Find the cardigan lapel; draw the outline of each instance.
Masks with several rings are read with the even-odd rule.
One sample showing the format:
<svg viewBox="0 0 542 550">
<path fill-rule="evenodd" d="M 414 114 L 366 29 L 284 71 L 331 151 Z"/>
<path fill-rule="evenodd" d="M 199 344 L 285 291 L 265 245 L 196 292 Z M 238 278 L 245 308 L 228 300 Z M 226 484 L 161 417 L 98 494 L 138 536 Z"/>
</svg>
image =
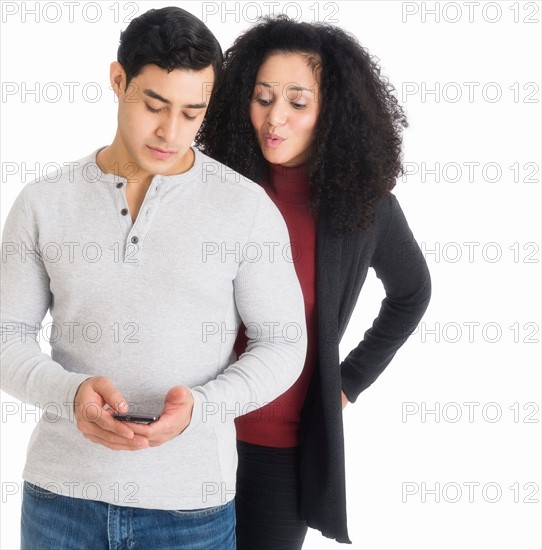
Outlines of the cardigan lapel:
<svg viewBox="0 0 542 550">
<path fill-rule="evenodd" d="M 316 257 L 318 330 L 318 359 L 303 408 L 300 435 L 300 460 L 301 480 L 300 511 L 309 526 L 319 529 L 325 536 L 349 543 L 346 520 L 344 456 L 344 446 L 341 398 L 341 382 L 338 345 L 338 316 L 343 235 L 332 235 L 325 215 L 319 215 L 317 229 L 317 253 Z"/>
</svg>

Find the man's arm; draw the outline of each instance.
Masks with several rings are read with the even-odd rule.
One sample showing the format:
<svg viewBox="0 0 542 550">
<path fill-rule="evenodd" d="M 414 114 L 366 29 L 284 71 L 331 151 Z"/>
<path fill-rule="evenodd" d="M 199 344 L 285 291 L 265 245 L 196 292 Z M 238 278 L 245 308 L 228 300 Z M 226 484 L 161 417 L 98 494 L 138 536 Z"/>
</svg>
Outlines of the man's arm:
<svg viewBox="0 0 542 550">
<path fill-rule="evenodd" d="M 134 432 L 148 438 L 151 446 L 160 445 L 183 431 L 188 433 L 196 429 L 201 423 L 231 421 L 236 417 L 267 404 L 286 391 L 299 378 L 305 361 L 307 341 L 305 316 L 303 296 L 291 256 L 289 237 L 286 225 L 279 211 L 267 196 L 263 194 L 246 244 L 240 242 L 240 248 L 247 251 L 246 257 L 242 257 L 234 283 L 234 293 L 236 305 L 245 327 L 248 340 L 246 351 L 216 378 L 202 385 L 190 389 L 194 404 L 183 392 L 181 398 L 174 393 L 188 388 L 177 386 L 171 390 L 166 399 L 166 405 L 159 421 L 150 425 L 132 425 Z M 218 319 L 208 319 L 214 323 Z"/>
<path fill-rule="evenodd" d="M 77 421 L 77 427 L 86 435 L 85 430 L 100 435 L 108 447 L 111 440 L 121 441 L 131 449 L 149 445 L 134 435 L 129 427 L 113 420 L 105 403 L 117 408 L 125 400 L 110 380 L 100 377 L 92 378 L 87 374 L 69 372 L 41 350 L 38 342 L 41 323 L 51 304 L 50 280 L 38 247 L 38 230 L 26 201 L 24 188 L 14 203 L 6 221 L 3 234 L 1 269 L 0 353 L 1 373 L 0 379 L 1 389 L 19 400 L 42 407 L 53 402 L 63 418 Z"/>
<path fill-rule="evenodd" d="M 272 401 L 292 386 L 301 373 L 306 355 L 307 341 L 304 300 L 292 259 L 288 230 L 280 212 L 267 196 L 263 194 L 248 240 L 251 244 L 250 253 L 242 258 L 234 285 L 235 301 L 248 338 L 246 351 L 216 379 L 192 389 L 195 401 L 195 423 L 205 419 L 216 410 L 229 412 L 228 419 L 244 414 L 249 403 L 254 410 Z M 261 253 L 254 262 L 256 248 Z"/>
</svg>

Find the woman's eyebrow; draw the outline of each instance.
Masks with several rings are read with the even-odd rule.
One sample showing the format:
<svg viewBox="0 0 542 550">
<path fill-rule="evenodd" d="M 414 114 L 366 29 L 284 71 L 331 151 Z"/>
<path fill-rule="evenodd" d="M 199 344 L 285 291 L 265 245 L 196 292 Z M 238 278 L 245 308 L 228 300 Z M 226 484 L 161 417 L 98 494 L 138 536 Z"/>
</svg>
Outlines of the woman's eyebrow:
<svg viewBox="0 0 542 550">
<path fill-rule="evenodd" d="M 303 87 L 299 85 L 295 84 L 297 85 L 288 86 L 287 90 L 302 91 L 308 91 L 314 94 L 314 90 L 310 88 Z M 255 86 L 256 85 L 260 85 L 265 87 L 271 89 L 274 87 L 278 86 L 278 83 L 274 83 L 272 84 L 265 82 L 256 82 Z"/>
<path fill-rule="evenodd" d="M 288 90 L 301 91 L 307 91 L 309 92 L 314 93 L 314 90 L 310 88 L 303 87 L 298 85 L 293 85 L 295 86 L 288 86 Z"/>
</svg>

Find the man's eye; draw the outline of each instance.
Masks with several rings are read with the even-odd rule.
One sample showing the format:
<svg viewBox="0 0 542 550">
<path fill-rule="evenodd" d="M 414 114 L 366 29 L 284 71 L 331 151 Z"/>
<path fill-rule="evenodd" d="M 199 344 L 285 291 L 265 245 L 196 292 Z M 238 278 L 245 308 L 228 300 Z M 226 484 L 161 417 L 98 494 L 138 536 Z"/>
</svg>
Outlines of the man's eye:
<svg viewBox="0 0 542 550">
<path fill-rule="evenodd" d="M 150 106 L 147 104 L 145 104 L 148 111 L 152 112 L 153 113 L 159 113 L 164 111 L 166 109 L 164 108 L 155 109 Z"/>
</svg>

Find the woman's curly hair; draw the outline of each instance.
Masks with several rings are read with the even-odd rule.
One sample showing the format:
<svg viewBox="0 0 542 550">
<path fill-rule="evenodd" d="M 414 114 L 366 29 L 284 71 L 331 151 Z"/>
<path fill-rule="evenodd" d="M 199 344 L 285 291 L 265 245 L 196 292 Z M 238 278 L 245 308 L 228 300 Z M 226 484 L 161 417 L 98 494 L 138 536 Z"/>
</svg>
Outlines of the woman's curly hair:
<svg viewBox="0 0 542 550">
<path fill-rule="evenodd" d="M 215 90 L 204 121 L 195 141 L 202 151 L 252 180 L 260 182 L 267 177 L 269 168 L 261 152 L 250 118 L 250 104 L 259 67 L 271 54 L 281 52 L 315 54 L 320 59 L 319 68 L 312 66 L 313 71 L 320 70 L 319 99 L 322 103 L 307 164 L 312 191 L 311 205 L 316 213 L 326 209 L 334 232 L 352 232 L 357 226 L 367 230 L 373 223 L 376 202 L 394 187 L 396 178 L 402 174 L 402 128 L 408 126 L 405 114 L 393 94 L 394 88 L 381 73 L 377 60 L 347 32 L 329 24 L 297 22 L 282 15 L 275 17 L 267 17 L 239 37 L 225 54 L 223 79 Z"/>
</svg>

